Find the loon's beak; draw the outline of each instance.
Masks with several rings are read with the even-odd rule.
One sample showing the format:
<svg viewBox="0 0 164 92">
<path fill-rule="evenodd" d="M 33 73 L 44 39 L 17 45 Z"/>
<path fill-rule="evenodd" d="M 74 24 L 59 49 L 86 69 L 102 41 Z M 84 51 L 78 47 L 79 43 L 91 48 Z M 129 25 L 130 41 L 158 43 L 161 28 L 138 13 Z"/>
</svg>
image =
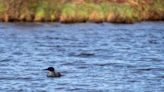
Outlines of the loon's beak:
<svg viewBox="0 0 164 92">
<path fill-rule="evenodd" d="M 45 70 L 49 70 L 47 69 L 42 69 Z"/>
</svg>

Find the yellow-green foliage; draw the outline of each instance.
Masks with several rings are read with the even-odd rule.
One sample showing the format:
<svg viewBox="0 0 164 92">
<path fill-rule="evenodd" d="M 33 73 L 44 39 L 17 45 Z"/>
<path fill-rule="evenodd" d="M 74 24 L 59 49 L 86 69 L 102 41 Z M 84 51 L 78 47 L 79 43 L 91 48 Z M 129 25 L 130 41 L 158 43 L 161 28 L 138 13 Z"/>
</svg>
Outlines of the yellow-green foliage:
<svg viewBox="0 0 164 92">
<path fill-rule="evenodd" d="M 100 5 L 102 9 L 102 13 L 103 12 L 105 16 L 108 16 L 109 13 L 113 13 L 116 7 L 114 4 L 105 3 L 101 3 Z"/>
<path fill-rule="evenodd" d="M 76 13 L 76 8 L 75 4 L 68 4 L 70 3 L 63 5 L 62 9 L 61 10 L 61 16 L 70 17 L 71 18 L 75 17 Z"/>
<path fill-rule="evenodd" d="M 154 11 L 158 11 L 157 10 L 164 12 L 164 1 L 162 0 L 154 0 L 155 4 L 154 2 L 153 5 L 151 7 Z"/>
<path fill-rule="evenodd" d="M 82 5 L 78 5 L 76 9 L 76 16 L 78 16 L 79 20 L 80 21 L 87 21 L 89 16 L 89 13 L 87 9 L 86 8 L 85 6 L 84 8 L 84 4 L 80 4 Z"/>
<path fill-rule="evenodd" d="M 58 20 L 62 22 L 84 22 L 88 21 L 95 22 L 127 22 L 129 23 L 142 20 L 155 19 L 164 19 L 164 0 L 15 0 L 17 1 L 11 0 L 0 0 L 0 22 L 3 18 L 7 18 L 2 20 L 10 20 L 11 17 L 11 19 L 27 21 L 54 21 Z"/>
<path fill-rule="evenodd" d="M 61 11 L 60 20 L 62 22 L 76 22 L 72 19 L 75 19 L 76 13 L 76 6 L 73 4 L 68 4 L 70 3 L 63 5 L 63 7 L 61 7 Z"/>
<path fill-rule="evenodd" d="M 35 9 L 36 9 L 35 12 L 35 20 L 38 21 L 42 20 L 46 15 L 46 9 L 48 6 L 46 5 L 48 4 L 43 1 L 42 0 L 38 1 L 38 2 Z"/>
<path fill-rule="evenodd" d="M 134 21 L 138 20 L 139 18 L 139 11 L 138 11 L 132 7 L 128 5 L 125 5 L 121 4 L 123 5 L 118 5 L 115 9 L 116 16 L 117 14 L 118 16 L 119 17 L 125 21 L 128 20 L 133 22 Z"/>
<path fill-rule="evenodd" d="M 80 22 L 88 20 L 97 22 L 99 21 L 103 21 L 104 16 L 103 14 L 103 10 L 102 12 L 101 6 L 95 4 L 89 3 L 84 3 L 79 5 L 68 3 L 64 5 L 63 6 L 61 9 L 61 15 L 60 20 L 63 21 L 63 20 L 76 22 Z"/>
<path fill-rule="evenodd" d="M 128 20 L 128 22 L 132 22 L 138 20 L 139 20 L 139 10 L 136 9 L 129 5 L 125 4 L 109 3 L 111 4 L 106 3 L 102 3 L 101 5 L 103 13 L 105 16 L 106 17 L 108 17 L 111 13 L 115 19 L 119 19 L 118 20 L 123 22 Z"/>
<path fill-rule="evenodd" d="M 104 21 L 104 14 L 100 5 L 91 3 L 86 3 L 86 5 L 85 5 L 88 11 L 89 15 L 89 20 L 95 22 Z"/>
<path fill-rule="evenodd" d="M 3 2 L 3 0 L 0 0 L 0 13 L 3 13 L 5 10 L 5 6 Z"/>
</svg>

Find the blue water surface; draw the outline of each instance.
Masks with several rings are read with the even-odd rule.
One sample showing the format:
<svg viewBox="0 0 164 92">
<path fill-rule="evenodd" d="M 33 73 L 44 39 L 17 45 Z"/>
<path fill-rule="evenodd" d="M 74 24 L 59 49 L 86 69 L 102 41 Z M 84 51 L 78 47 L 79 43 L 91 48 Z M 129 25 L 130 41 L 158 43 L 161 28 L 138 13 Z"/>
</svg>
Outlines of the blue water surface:
<svg viewBox="0 0 164 92">
<path fill-rule="evenodd" d="M 164 22 L 141 22 L 143 23 L 127 24 L 117 24 L 103 23 L 99 24 L 89 23 L 69 24 L 51 23 L 0 23 L 0 92 L 164 92 Z M 61 72 L 64 76 L 57 78 L 47 78 L 46 73 L 43 69 L 49 66 L 53 66 L 56 70 Z"/>
</svg>

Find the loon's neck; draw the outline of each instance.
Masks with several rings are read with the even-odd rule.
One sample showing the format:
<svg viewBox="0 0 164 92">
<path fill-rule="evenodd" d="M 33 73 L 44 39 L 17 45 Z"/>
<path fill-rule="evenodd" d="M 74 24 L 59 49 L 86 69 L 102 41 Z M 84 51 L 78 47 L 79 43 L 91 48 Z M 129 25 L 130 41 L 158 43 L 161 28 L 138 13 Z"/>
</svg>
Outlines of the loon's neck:
<svg viewBox="0 0 164 92">
<path fill-rule="evenodd" d="M 52 71 L 48 71 L 48 72 L 47 76 L 50 77 L 60 77 L 62 75 L 58 72 Z"/>
<path fill-rule="evenodd" d="M 55 72 L 53 71 L 48 71 L 48 72 L 47 76 L 50 77 L 55 77 Z"/>
</svg>

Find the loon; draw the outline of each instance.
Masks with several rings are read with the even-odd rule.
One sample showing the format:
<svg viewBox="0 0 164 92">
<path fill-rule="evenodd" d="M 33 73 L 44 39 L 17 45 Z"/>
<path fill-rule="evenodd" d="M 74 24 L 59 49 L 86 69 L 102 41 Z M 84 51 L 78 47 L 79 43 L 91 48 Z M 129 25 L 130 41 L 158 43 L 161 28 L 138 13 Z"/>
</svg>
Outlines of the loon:
<svg viewBox="0 0 164 92">
<path fill-rule="evenodd" d="M 46 69 L 43 70 L 48 70 L 47 77 L 61 77 L 62 76 L 60 72 L 56 72 L 54 68 L 53 67 L 49 67 Z"/>
</svg>

